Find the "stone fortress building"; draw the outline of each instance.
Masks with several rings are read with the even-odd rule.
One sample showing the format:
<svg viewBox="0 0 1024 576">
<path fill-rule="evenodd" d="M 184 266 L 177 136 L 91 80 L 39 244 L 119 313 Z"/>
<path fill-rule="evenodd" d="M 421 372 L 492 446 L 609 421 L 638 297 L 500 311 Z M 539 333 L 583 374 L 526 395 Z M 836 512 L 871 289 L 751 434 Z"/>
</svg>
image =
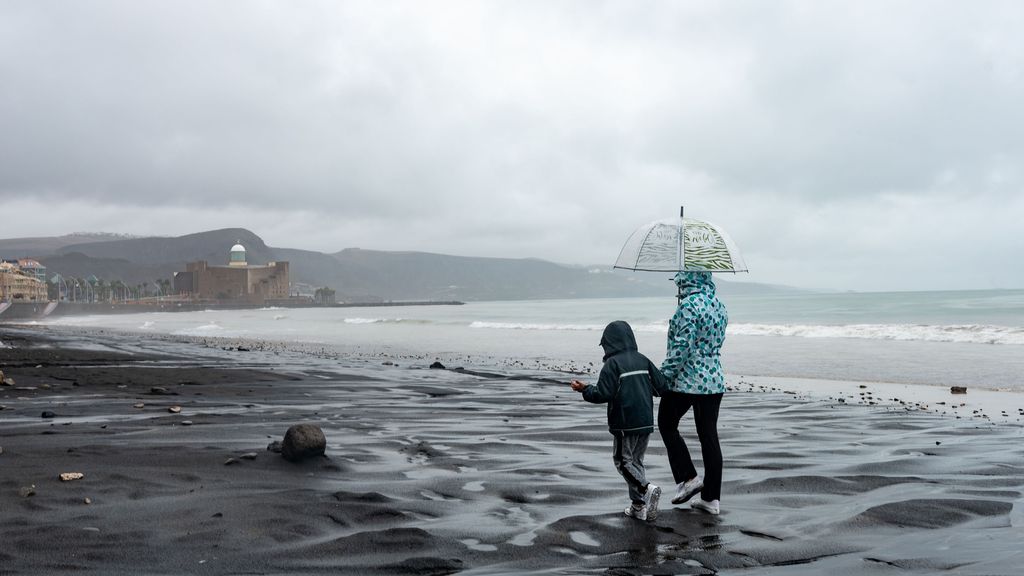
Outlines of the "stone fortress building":
<svg viewBox="0 0 1024 576">
<path fill-rule="evenodd" d="M 250 265 L 247 261 L 245 248 L 240 244 L 235 244 L 231 249 L 227 266 L 211 266 L 205 261 L 187 263 L 185 272 L 176 272 L 173 279 L 175 293 L 188 293 L 194 299 L 261 305 L 288 299 L 290 286 L 288 262 L 270 262 L 266 265 Z"/>
</svg>

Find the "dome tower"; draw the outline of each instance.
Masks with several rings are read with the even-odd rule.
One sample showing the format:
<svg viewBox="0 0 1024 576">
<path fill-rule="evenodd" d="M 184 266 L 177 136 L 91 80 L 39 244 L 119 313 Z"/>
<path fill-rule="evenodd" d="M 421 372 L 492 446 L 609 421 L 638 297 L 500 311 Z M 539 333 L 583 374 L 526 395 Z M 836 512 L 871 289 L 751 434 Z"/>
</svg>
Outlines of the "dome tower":
<svg viewBox="0 0 1024 576">
<path fill-rule="evenodd" d="M 247 265 L 245 248 L 240 243 L 236 243 L 231 249 L 229 259 L 229 266 L 245 267 Z"/>
</svg>

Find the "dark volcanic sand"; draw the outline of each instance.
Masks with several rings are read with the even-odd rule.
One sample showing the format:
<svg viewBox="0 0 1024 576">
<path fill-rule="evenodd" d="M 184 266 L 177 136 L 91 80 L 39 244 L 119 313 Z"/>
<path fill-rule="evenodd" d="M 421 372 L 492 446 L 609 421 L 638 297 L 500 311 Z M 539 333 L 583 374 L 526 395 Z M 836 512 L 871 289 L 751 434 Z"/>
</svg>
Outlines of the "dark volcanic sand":
<svg viewBox="0 0 1024 576">
<path fill-rule="evenodd" d="M 711 574 L 1020 574 L 1024 565 L 1021 496 L 1024 480 L 1023 428 L 928 414 L 805 400 L 781 393 L 729 392 L 724 400 L 720 426 L 726 465 L 722 516 L 713 517 L 668 503 L 672 481 L 659 437 L 653 437 L 648 459 L 650 477 L 666 489 L 662 514 L 654 524 L 623 517 L 626 489 L 612 466 L 603 407 L 585 404 L 551 373 L 485 374 L 426 369 L 429 362 L 398 366 L 263 351 L 249 352 L 105 334 L 89 340 L 38 330 L 0 328 L 0 369 L 16 383 L 0 390 L 0 574 L 98 573 L 103 574 Z M 293 465 L 265 448 L 295 423 L 316 423 L 328 437 L 327 457 Z M 82 472 L 81 480 L 60 482 L 61 472 Z M 685 419 L 687 439 L 696 448 L 690 418 Z"/>
</svg>

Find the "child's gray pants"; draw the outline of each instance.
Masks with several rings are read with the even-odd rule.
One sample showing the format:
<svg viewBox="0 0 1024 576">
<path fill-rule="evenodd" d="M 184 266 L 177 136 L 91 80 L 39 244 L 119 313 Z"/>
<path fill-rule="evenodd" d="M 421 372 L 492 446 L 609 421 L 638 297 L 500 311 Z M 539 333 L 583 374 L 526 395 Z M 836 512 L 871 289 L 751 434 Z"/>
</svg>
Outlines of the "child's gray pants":
<svg viewBox="0 0 1024 576">
<path fill-rule="evenodd" d="M 617 470 L 627 482 L 631 502 L 643 503 L 643 493 L 647 484 L 643 459 L 647 448 L 650 434 L 637 434 L 635 435 L 614 436 L 614 447 L 613 460 Z"/>
</svg>

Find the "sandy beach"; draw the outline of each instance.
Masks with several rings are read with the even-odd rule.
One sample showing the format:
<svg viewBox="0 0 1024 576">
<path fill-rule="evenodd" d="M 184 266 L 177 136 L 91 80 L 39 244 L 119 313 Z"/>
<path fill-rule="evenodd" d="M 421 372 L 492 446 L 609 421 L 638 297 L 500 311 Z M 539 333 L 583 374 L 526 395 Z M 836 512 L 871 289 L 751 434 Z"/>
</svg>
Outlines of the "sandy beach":
<svg viewBox="0 0 1024 576">
<path fill-rule="evenodd" d="M 554 370 L 497 370 L 470 365 L 430 369 L 431 358 L 331 358 L 210 341 L 200 343 L 99 333 L 89 336 L 45 329 L 4 327 L 0 329 L 0 370 L 15 383 L 0 388 L 0 574 L 714 574 L 1019 574 L 1024 563 L 1021 496 L 1024 485 L 1023 405 L 1007 404 L 1007 396 L 949 395 L 945 389 L 923 399 L 893 386 L 730 377 L 719 423 L 726 463 L 721 516 L 713 517 L 666 501 L 655 523 L 625 518 L 625 486 L 613 469 L 603 407 L 585 404 L 566 385 L 571 376 Z M 326 457 L 295 464 L 266 449 L 294 423 L 319 425 L 327 437 Z M 647 460 L 650 478 L 669 490 L 672 480 L 660 438 L 654 435 Z M 682 428 L 689 444 L 697 446 L 689 418 Z M 79 480 L 61 481 L 60 473 L 83 473 Z"/>
</svg>

